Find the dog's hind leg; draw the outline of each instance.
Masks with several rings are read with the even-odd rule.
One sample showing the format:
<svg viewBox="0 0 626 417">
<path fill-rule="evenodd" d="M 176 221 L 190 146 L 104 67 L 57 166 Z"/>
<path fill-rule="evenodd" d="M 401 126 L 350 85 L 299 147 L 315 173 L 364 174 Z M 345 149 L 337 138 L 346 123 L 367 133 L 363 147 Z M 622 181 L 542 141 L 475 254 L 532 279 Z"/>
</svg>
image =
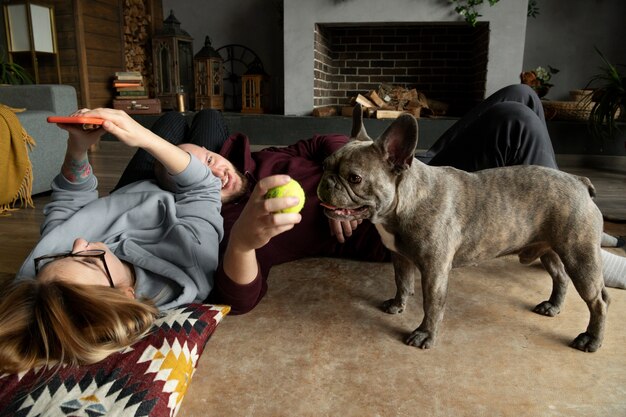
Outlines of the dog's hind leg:
<svg viewBox="0 0 626 417">
<path fill-rule="evenodd" d="M 579 294 L 588 306 L 590 313 L 590 320 L 586 331 L 575 338 L 570 346 L 586 352 L 593 352 L 600 348 L 603 339 L 605 324 L 610 298 L 603 281 L 600 246 L 590 248 L 585 248 L 577 253 L 571 253 L 566 256 L 561 256 L 566 270 Z"/>
<path fill-rule="evenodd" d="M 544 267 L 552 278 L 553 284 L 552 292 L 550 296 L 549 300 L 541 302 L 532 310 L 539 314 L 553 317 L 559 314 L 562 305 L 564 301 L 570 279 L 566 272 L 560 257 L 551 249 L 541 255 L 540 259 Z"/>
<path fill-rule="evenodd" d="M 414 263 L 407 258 L 393 251 L 391 255 L 394 268 L 394 272 L 396 287 L 396 293 L 395 297 L 384 302 L 382 308 L 386 313 L 395 314 L 403 312 L 406 305 L 407 300 L 410 295 L 414 295 L 414 288 L 415 276 L 418 272 L 418 270 Z"/>
<path fill-rule="evenodd" d="M 605 287 L 600 292 L 601 296 L 589 301 L 585 300 L 591 313 L 590 322 L 586 331 L 578 336 L 571 342 L 570 346 L 583 351 L 589 352 L 593 352 L 600 348 L 602 344 L 608 307 L 610 303 L 610 297 Z"/>
</svg>

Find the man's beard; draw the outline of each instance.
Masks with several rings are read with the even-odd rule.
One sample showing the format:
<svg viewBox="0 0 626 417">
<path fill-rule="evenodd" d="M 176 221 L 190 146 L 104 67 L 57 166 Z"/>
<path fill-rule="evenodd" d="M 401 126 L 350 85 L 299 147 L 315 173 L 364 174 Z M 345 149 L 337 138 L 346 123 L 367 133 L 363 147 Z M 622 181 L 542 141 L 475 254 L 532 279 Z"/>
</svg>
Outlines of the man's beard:
<svg viewBox="0 0 626 417">
<path fill-rule="evenodd" d="M 241 182 L 241 187 L 234 193 L 222 199 L 223 204 L 229 203 L 237 200 L 241 197 L 247 192 L 248 188 L 248 181 L 247 177 L 242 174 L 237 170 L 234 170 L 235 173 L 239 178 Z"/>
</svg>

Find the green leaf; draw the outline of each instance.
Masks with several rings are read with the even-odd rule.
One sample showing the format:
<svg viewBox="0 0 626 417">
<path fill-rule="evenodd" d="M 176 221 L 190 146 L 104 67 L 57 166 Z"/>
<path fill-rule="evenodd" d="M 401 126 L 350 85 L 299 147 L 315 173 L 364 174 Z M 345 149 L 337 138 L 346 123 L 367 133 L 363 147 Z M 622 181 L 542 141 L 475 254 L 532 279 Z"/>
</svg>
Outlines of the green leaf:
<svg viewBox="0 0 626 417">
<path fill-rule="evenodd" d="M 482 16 L 475 10 L 475 6 L 482 4 L 485 0 L 449 0 L 449 4 L 450 3 L 455 5 L 454 9 L 457 14 L 464 18 L 466 22 L 472 26 L 475 26 L 478 18 Z M 499 0 L 488 0 L 489 5 L 492 6 L 499 2 Z"/>
<path fill-rule="evenodd" d="M 33 84 L 33 80 L 27 71 L 23 67 L 18 64 L 14 62 L 9 62 L 9 60 L 4 49 L 0 47 L 0 84 Z"/>
<path fill-rule="evenodd" d="M 616 66 L 610 63 L 601 51 L 596 47 L 594 48 L 599 55 L 604 65 L 599 68 L 600 72 L 592 76 L 585 88 L 590 88 L 594 89 L 593 98 L 588 98 L 585 104 L 589 105 L 594 100 L 588 121 L 588 126 L 593 136 L 597 139 L 601 140 L 614 138 L 618 131 L 620 131 L 616 123 L 616 113 L 622 106 L 626 106 L 626 77 L 620 73 Z"/>
</svg>

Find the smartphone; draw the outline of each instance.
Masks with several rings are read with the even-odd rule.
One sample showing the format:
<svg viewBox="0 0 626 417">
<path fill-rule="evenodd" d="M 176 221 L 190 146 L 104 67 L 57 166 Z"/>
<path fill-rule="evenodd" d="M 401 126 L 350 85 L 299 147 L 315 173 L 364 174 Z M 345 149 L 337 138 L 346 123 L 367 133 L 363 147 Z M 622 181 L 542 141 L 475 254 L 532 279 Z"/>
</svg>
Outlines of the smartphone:
<svg viewBox="0 0 626 417">
<path fill-rule="evenodd" d="M 49 116 L 46 121 L 50 123 L 71 124 L 82 124 L 83 130 L 94 130 L 99 128 L 105 120 L 98 118 L 94 117 L 74 116 Z"/>
</svg>

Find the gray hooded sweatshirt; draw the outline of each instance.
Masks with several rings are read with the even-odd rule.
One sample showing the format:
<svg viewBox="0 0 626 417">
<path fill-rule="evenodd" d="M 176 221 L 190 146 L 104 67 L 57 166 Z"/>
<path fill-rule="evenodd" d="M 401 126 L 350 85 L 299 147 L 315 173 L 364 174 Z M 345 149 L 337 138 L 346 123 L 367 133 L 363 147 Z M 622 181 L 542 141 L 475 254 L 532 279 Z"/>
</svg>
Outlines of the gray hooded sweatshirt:
<svg viewBox="0 0 626 417">
<path fill-rule="evenodd" d="M 32 279 L 35 275 L 34 258 L 48 254 L 69 251 L 75 239 L 81 237 L 89 241 L 105 243 L 116 256 L 134 266 L 136 279 L 135 290 L 136 296 L 152 299 L 161 310 L 172 309 L 181 305 L 205 300 L 213 286 L 213 277 L 218 265 L 218 247 L 223 235 L 223 221 L 220 214 L 221 204 L 220 195 L 221 181 L 212 174 L 209 169 L 192 155 L 190 163 L 182 173 L 171 177 L 176 189 L 172 192 L 163 190 L 152 180 L 139 181 L 128 185 L 103 198 L 98 198 L 97 179 L 93 174 L 84 182 L 76 184 L 70 182 L 60 174 L 52 181 L 52 200 L 44 209 L 45 220 L 41 228 L 41 239 L 25 261 L 15 279 Z"/>
</svg>

